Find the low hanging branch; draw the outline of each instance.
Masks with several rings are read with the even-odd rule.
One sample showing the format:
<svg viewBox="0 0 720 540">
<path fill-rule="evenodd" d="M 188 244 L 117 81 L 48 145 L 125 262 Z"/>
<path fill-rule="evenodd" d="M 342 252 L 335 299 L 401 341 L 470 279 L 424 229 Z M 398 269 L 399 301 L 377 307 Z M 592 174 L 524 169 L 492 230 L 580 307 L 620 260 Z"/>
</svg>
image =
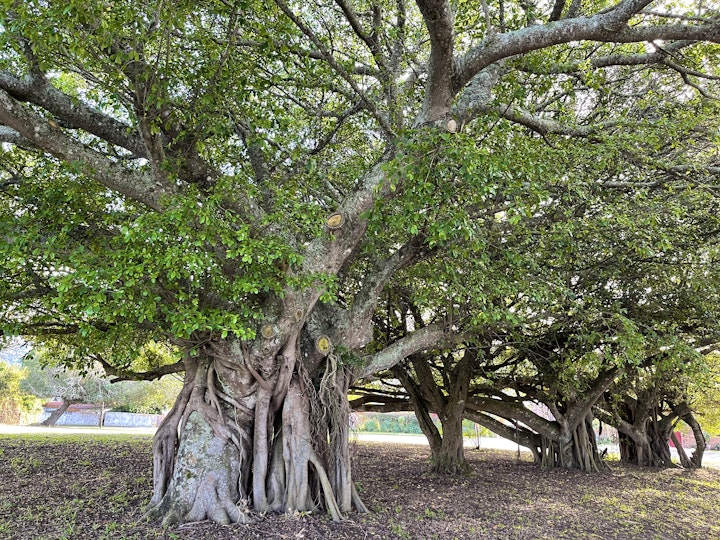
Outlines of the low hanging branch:
<svg viewBox="0 0 720 540">
<path fill-rule="evenodd" d="M 100 355 L 92 355 L 91 358 L 101 364 L 106 374 L 115 377 L 109 381 L 113 383 L 124 381 L 149 381 L 159 379 L 166 375 L 184 372 L 186 368 L 184 360 L 177 361 L 173 364 L 164 365 L 152 370 L 141 372 L 132 371 L 114 366 L 108 362 Z"/>
</svg>

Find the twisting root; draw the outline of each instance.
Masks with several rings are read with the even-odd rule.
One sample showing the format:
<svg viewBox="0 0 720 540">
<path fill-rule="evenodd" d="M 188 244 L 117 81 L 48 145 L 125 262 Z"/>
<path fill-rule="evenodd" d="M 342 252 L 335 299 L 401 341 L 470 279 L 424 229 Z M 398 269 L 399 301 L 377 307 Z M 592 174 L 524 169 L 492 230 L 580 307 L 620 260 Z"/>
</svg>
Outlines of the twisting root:
<svg viewBox="0 0 720 540">
<path fill-rule="evenodd" d="M 367 511 L 352 483 L 349 450 L 349 406 L 345 398 L 350 374 L 339 365 L 335 355 L 329 355 L 322 378 L 314 385 L 307 371 L 297 359 L 297 347 L 294 342 L 285 346 L 281 355 L 263 362 L 263 369 L 251 366 L 247 350 L 234 356 L 231 349 L 209 345 L 186 373 L 186 383 L 175 406 L 160 430 L 156 443 L 156 478 L 153 506 L 157 516 L 163 516 L 166 524 L 209 519 L 219 523 L 248 522 L 250 518 L 238 505 L 251 501 L 255 511 L 311 511 L 323 505 L 334 521 L 341 521 L 354 504 L 361 513 Z"/>
</svg>

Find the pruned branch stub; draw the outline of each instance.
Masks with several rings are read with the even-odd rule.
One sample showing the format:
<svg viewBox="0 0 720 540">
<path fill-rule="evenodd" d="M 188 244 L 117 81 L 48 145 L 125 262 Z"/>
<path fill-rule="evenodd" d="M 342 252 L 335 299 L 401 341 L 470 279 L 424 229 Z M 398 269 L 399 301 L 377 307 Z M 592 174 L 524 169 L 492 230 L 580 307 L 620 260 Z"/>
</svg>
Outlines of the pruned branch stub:
<svg viewBox="0 0 720 540">
<path fill-rule="evenodd" d="M 336 230 L 342 227 L 345 221 L 345 218 L 343 214 L 339 212 L 335 212 L 328 217 L 326 222 L 329 229 L 332 230 Z"/>
</svg>

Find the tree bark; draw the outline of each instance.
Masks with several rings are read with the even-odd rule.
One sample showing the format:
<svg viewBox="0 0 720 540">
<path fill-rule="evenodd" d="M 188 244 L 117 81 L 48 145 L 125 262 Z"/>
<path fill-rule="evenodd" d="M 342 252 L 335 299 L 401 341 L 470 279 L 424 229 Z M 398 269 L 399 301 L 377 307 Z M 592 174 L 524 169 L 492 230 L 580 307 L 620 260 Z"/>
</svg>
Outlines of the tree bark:
<svg viewBox="0 0 720 540">
<path fill-rule="evenodd" d="M 693 468 L 701 468 L 703 455 L 706 448 L 706 441 L 700 425 L 692 413 L 687 403 L 683 402 L 678 405 L 673 405 L 672 408 L 674 413 L 691 428 L 696 444 L 696 448 L 689 460 L 687 464 L 683 464 L 684 467 Z"/>
<path fill-rule="evenodd" d="M 620 453 L 621 461 L 639 466 L 652 467 L 673 467 L 669 445 L 675 415 L 664 417 L 658 407 L 649 405 L 652 401 L 651 396 L 642 394 L 636 399 L 626 396 L 624 401 L 617 404 L 617 418 L 608 416 L 604 419 L 618 429 Z"/>
<path fill-rule="evenodd" d="M 57 422 L 72 404 L 78 403 L 78 400 L 69 400 L 63 398 L 62 404 L 59 408 L 52 412 L 50 416 L 40 423 L 41 425 L 47 427 L 55 426 Z"/>
<path fill-rule="evenodd" d="M 542 446 L 540 451 L 542 467 L 553 467 L 580 470 L 586 472 L 598 472 L 606 467 L 599 453 L 592 424 L 593 416 L 589 413 L 576 427 L 562 426 L 560 436 L 556 438 L 541 436 Z"/>
<path fill-rule="evenodd" d="M 426 358 L 421 355 L 411 357 L 416 379 L 403 366 L 397 366 L 393 371 L 410 395 L 410 400 L 421 428 L 428 439 L 431 450 L 431 470 L 436 473 L 447 474 L 469 474 L 471 468 L 464 456 L 464 441 L 462 425 L 472 368 L 476 356 L 465 349 L 461 357 L 449 371 L 449 377 L 446 383 L 447 396 L 443 394 L 433 376 L 433 372 Z M 432 421 L 429 414 L 430 409 L 437 413 L 442 427 L 442 434 Z M 442 361 L 450 363 L 453 354 L 448 354 Z"/>
<path fill-rule="evenodd" d="M 154 493 L 148 516 L 162 518 L 165 525 L 208 519 L 220 523 L 251 522 L 254 512 L 306 512 L 325 509 L 336 522 L 354 505 L 360 511 L 366 510 L 353 487 L 347 434 L 349 408 L 345 394 L 350 375 L 336 364 L 334 357 L 328 358 L 315 377 L 311 377 L 298 360 L 301 350 L 293 345 L 284 347 L 284 353 L 273 359 L 274 371 L 263 370 L 260 361 L 236 344 L 216 344 L 205 348 L 196 359 L 189 360 L 184 387 L 174 407 L 158 430 L 155 440 Z"/>
</svg>

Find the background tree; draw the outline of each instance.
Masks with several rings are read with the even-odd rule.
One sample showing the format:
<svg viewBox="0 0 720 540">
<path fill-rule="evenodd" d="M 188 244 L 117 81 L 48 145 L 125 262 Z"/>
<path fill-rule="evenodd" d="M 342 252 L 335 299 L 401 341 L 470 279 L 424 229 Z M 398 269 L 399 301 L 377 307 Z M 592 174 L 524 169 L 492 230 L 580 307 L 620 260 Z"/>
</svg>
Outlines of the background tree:
<svg viewBox="0 0 720 540">
<path fill-rule="evenodd" d="M 182 387 L 182 380 L 175 377 L 170 376 L 154 381 L 128 381 L 117 383 L 117 388 L 113 388 L 113 399 L 110 405 L 114 411 L 120 411 L 149 414 L 162 414 L 170 410 L 176 399 L 178 394 Z"/>
<path fill-rule="evenodd" d="M 322 503 L 336 520 L 353 505 L 364 511 L 352 481 L 347 440 L 349 384 L 429 348 L 448 349 L 483 325 L 482 317 L 459 318 L 452 295 L 463 281 L 456 260 L 475 261 L 478 277 L 497 221 L 520 225 L 548 201 L 544 167 L 567 171 L 568 179 L 589 163 L 574 164 L 556 143 L 578 136 L 608 155 L 594 167 L 599 190 L 672 190 L 677 180 L 703 198 L 714 196 L 706 187 L 717 172 L 713 133 L 699 119 L 718 81 L 711 42 L 720 41 L 717 12 L 702 5 L 686 10 L 650 0 L 564 4 L 447 2 L 441 1 L 275 3 L 177 2 L 153 6 L 131 3 L 5 1 L 0 39 L 0 136 L 2 140 L 2 318 L 5 333 L 44 336 L 62 333 L 88 362 L 108 354 L 106 369 L 149 340 L 167 341 L 182 351 L 182 361 L 138 375 L 123 369 L 121 377 L 149 377 L 184 371 L 185 385 L 155 440 L 155 485 L 151 504 L 167 523 L 211 519 L 220 522 L 249 520 L 235 503 L 248 499 L 254 510 L 309 510 Z M 427 295 L 414 290 L 420 312 L 432 321 L 391 342 L 373 341 L 375 317 L 383 291 L 411 268 L 438 273 Z M 637 171 L 655 175 L 651 181 L 636 182 Z"/>
<path fill-rule="evenodd" d="M 106 407 L 114 400 L 113 389 L 105 375 L 98 367 L 85 366 L 82 371 L 70 368 L 72 353 L 65 347 L 56 344 L 27 353 L 22 360 L 26 375 L 21 382 L 21 387 L 30 394 L 45 401 L 60 399 L 61 405 L 41 422 L 46 426 L 54 426 L 71 405 L 78 403 L 87 403 L 99 405 L 101 412 L 98 418 L 98 425 L 102 426 L 103 415 Z"/>
<path fill-rule="evenodd" d="M 74 358 L 74 350 L 56 342 L 37 349 L 27 354 L 22 362 L 26 375 L 20 385 L 27 392 L 45 400 L 60 399 L 63 404 L 42 423 L 53 426 L 71 404 L 80 402 L 94 404 L 101 408 L 100 424 L 106 408 L 145 413 L 161 413 L 171 408 L 182 386 L 176 376 L 153 381 L 113 381 L 102 368 L 101 363 L 90 364 L 85 360 Z M 141 349 L 131 362 L 116 362 L 121 367 L 114 367 L 114 372 L 126 370 L 150 370 L 174 363 L 176 359 L 167 347 L 151 342 Z M 74 369 L 70 366 L 79 364 L 83 369 Z"/>
<path fill-rule="evenodd" d="M 4 361 L 0 361 L 0 423 L 9 424 L 20 424 L 25 417 L 39 412 L 41 405 L 40 400 L 35 396 L 24 391 L 22 387 L 22 382 L 26 375 L 25 370 L 18 366 Z"/>
</svg>

